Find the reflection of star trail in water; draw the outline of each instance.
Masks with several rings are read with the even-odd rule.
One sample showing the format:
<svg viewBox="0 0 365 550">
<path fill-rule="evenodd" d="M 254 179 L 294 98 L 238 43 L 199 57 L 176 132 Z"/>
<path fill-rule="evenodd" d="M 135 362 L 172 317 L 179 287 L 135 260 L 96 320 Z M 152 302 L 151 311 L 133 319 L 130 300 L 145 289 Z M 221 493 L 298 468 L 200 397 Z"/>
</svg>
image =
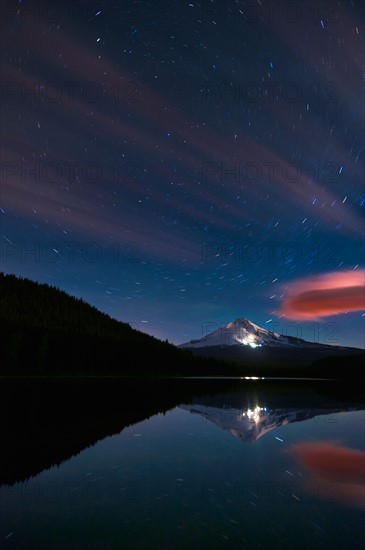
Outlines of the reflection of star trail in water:
<svg viewBox="0 0 365 550">
<path fill-rule="evenodd" d="M 243 9 L 236 2 L 132 2 L 86 3 L 35 2 L 32 14 L 26 2 L 1 4 L 2 32 L 6 46 L 2 55 L 1 220 L 2 270 L 56 285 L 83 298 L 113 316 L 157 336 L 179 343 L 202 336 L 202 323 L 214 322 L 217 326 L 244 315 L 264 328 L 271 320 L 282 334 L 288 319 L 300 322 L 300 335 L 294 327 L 288 334 L 323 343 L 364 346 L 361 289 L 345 296 L 317 294 L 316 277 L 327 281 L 334 273 L 359 274 L 362 287 L 364 260 L 362 240 L 364 234 L 362 57 L 363 29 L 362 2 L 333 3 L 331 15 L 320 2 L 316 11 L 310 2 L 292 2 L 297 19 L 265 2 Z M 336 324 L 335 342 L 327 341 L 326 319 Z M 312 294 L 290 295 L 297 280 Z"/>
</svg>

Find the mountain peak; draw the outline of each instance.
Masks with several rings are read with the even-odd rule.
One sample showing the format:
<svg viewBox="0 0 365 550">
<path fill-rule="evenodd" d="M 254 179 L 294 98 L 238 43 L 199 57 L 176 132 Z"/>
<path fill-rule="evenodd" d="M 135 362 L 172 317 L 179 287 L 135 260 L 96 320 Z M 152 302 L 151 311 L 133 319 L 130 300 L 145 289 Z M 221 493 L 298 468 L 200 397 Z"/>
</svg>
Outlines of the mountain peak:
<svg viewBox="0 0 365 550">
<path fill-rule="evenodd" d="M 244 317 L 240 317 L 242 318 L 237 318 L 233 321 L 227 324 L 226 327 L 227 328 L 237 327 L 242 326 L 242 327 L 256 329 L 263 330 L 265 329 L 262 329 L 257 325 L 248 319 Z"/>
<path fill-rule="evenodd" d="M 282 343 L 287 344 L 287 338 L 278 334 L 266 330 L 260 327 L 245 317 L 239 317 L 205 336 L 199 340 L 194 340 L 188 343 L 180 345 L 183 347 L 202 347 L 228 345 L 242 345 L 249 346 L 253 348 L 269 345 L 278 345 L 278 340 L 283 339 Z"/>
</svg>

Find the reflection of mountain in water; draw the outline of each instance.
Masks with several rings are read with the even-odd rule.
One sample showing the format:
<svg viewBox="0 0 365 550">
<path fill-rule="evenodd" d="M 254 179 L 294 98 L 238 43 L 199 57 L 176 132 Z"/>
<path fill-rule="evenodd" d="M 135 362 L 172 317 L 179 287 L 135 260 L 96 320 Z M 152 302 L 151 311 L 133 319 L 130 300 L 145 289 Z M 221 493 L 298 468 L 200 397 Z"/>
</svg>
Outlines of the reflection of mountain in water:
<svg viewBox="0 0 365 550">
<path fill-rule="evenodd" d="M 11 484 L 24 480 L 68 459 L 108 436 L 120 433 L 124 428 L 180 405 L 184 408 L 203 415 L 234 435 L 248 441 L 254 441 L 269 430 L 287 423 L 306 419 L 321 414 L 363 408 L 364 399 L 361 388 L 354 386 L 347 387 L 342 383 L 262 381 L 252 382 L 222 379 L 211 380 L 165 379 L 134 380 L 130 379 L 49 380 L 2 380 L 0 391 L 0 437 L 2 449 L 0 455 L 0 484 Z M 261 409 L 255 409 L 256 403 L 266 404 Z"/>
<path fill-rule="evenodd" d="M 359 410 L 356 408 L 343 409 L 345 408 L 318 410 L 320 409 L 270 409 L 257 405 L 252 408 L 243 409 L 231 408 L 227 406 L 221 408 L 202 404 L 192 404 L 179 406 L 183 409 L 199 415 L 212 422 L 222 429 L 226 430 L 233 436 L 247 442 L 254 442 L 267 433 L 276 428 L 284 426 L 287 424 L 307 420 L 319 415 L 329 415 L 347 410 Z"/>
</svg>

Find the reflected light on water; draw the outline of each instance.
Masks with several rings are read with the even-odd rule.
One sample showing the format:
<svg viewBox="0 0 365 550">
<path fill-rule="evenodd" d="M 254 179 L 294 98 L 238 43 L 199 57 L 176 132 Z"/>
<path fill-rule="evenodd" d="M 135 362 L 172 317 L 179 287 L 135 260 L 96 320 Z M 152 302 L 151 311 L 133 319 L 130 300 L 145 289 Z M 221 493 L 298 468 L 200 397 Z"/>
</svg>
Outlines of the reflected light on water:
<svg viewBox="0 0 365 550">
<path fill-rule="evenodd" d="M 256 424 L 260 421 L 261 417 L 261 412 L 264 411 L 266 412 L 266 408 L 261 407 L 257 405 L 255 405 L 257 406 L 253 409 L 248 408 L 247 410 L 242 413 L 242 417 L 247 417 L 248 419 Z"/>
</svg>

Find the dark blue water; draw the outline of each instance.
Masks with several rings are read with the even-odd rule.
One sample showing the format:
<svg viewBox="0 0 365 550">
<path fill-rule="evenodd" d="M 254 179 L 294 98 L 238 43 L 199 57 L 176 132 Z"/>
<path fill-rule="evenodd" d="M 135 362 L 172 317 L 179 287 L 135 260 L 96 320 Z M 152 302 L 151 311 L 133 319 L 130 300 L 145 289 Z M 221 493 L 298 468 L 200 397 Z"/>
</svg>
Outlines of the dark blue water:
<svg viewBox="0 0 365 550">
<path fill-rule="evenodd" d="M 114 383 L 112 410 L 95 398 L 83 405 L 90 387 L 79 385 L 70 398 L 67 387 L 22 388 L 20 393 L 12 386 L 12 403 L 21 395 L 20 409 L 24 415 L 2 434 L 6 448 L 1 491 L 1 549 L 107 549 L 154 548 L 203 549 L 207 548 L 268 549 L 345 549 L 365 547 L 364 508 L 364 474 L 365 406 L 357 399 L 340 399 L 338 389 L 328 392 L 324 384 L 320 387 L 261 383 L 251 381 L 220 390 L 219 385 L 176 390 L 176 385 L 165 385 L 162 392 L 170 391 L 169 404 L 163 404 L 163 414 L 149 409 L 148 399 L 158 392 L 156 384 L 135 393 L 135 400 L 124 386 L 117 394 Z M 47 396 L 63 394 L 75 420 L 73 424 L 58 411 L 53 411 Z M 92 440 L 93 428 L 97 431 L 97 442 L 81 450 L 73 446 L 78 439 Z M 31 412 L 32 395 L 38 397 L 36 403 L 38 428 Z M 114 435 L 102 434 L 119 428 L 113 424 L 119 413 L 121 430 Z M 50 414 L 46 420 L 42 414 L 42 394 Z M 133 418 L 145 417 L 149 417 L 131 424 Z M 26 409 L 31 420 L 27 422 Z"/>
</svg>

